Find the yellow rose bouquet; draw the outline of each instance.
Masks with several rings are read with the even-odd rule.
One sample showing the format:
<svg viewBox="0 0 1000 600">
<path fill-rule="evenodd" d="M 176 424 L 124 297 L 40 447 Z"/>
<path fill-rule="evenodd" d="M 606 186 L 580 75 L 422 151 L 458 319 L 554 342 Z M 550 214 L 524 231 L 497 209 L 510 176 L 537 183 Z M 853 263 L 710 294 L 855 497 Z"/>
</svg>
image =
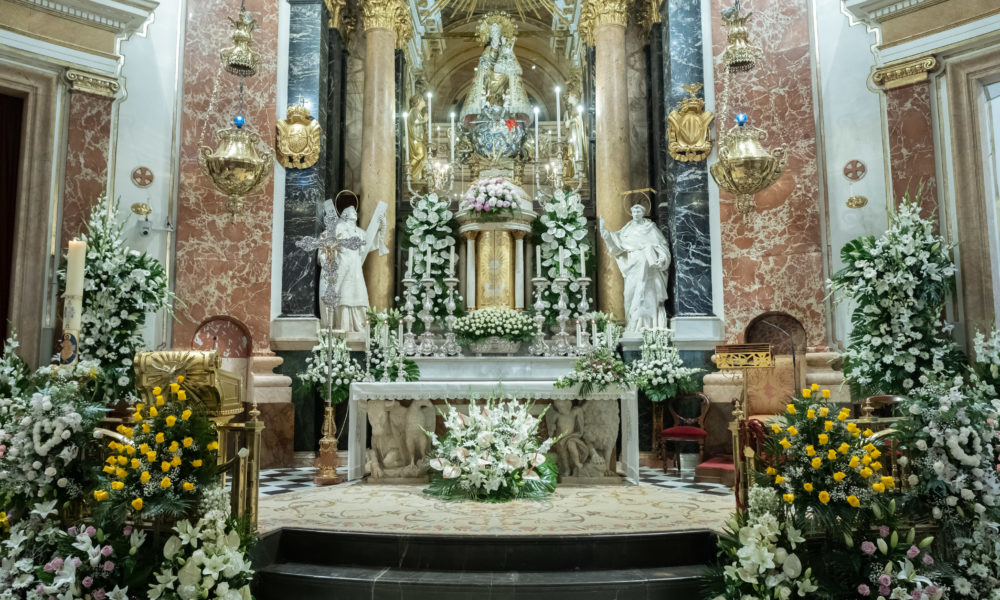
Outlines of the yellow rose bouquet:
<svg viewBox="0 0 1000 600">
<path fill-rule="evenodd" d="M 769 437 L 766 443 L 765 470 L 761 483 L 776 488 L 784 502 L 800 510 L 802 514 L 811 513 L 824 525 L 836 523 L 848 524 L 857 520 L 859 511 L 870 511 L 874 503 L 882 503 L 884 495 L 897 487 L 891 475 L 884 440 L 872 441 L 873 432 L 850 421 L 851 409 L 829 402 L 829 390 L 821 390 L 816 385 L 805 390 L 787 405 L 783 423 L 768 424 Z"/>
<path fill-rule="evenodd" d="M 137 519 L 148 519 L 156 517 L 181 518 L 196 508 L 204 489 L 216 484 L 218 445 L 216 430 L 200 405 L 189 400 L 180 385 L 184 378 L 180 377 L 166 389 L 153 388 L 154 401 L 149 405 L 136 403 L 130 423 L 119 425 L 117 429 L 123 441 L 113 440 L 108 443 L 109 453 L 102 467 L 101 486 L 92 493 L 96 513 L 113 519 L 130 515 Z"/>
</svg>

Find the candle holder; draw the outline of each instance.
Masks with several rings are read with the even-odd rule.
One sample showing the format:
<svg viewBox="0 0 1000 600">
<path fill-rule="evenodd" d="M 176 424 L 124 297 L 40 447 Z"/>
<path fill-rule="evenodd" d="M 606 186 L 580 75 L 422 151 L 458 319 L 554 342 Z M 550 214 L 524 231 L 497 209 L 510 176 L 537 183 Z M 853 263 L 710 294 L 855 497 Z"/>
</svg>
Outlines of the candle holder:
<svg viewBox="0 0 1000 600">
<path fill-rule="evenodd" d="M 419 345 L 417 353 L 424 356 L 433 356 L 436 351 L 435 337 L 431 330 L 431 326 L 433 322 L 433 314 L 434 280 L 426 275 L 421 279 L 421 284 L 424 289 L 424 295 L 422 305 L 422 309 L 418 315 L 424 326 L 424 331 L 419 337 Z"/>
<path fill-rule="evenodd" d="M 544 326 L 545 318 L 543 314 L 544 306 L 543 294 L 549 283 L 544 277 L 534 277 L 532 281 L 535 293 L 535 301 L 534 305 L 535 313 L 534 320 L 536 328 L 535 342 L 529 347 L 529 351 L 532 355 L 541 356 L 547 355 L 549 351 L 549 347 L 545 339 Z"/>
<path fill-rule="evenodd" d="M 589 317 L 589 300 L 587 294 L 587 290 L 593 279 L 585 276 L 581 276 L 575 280 L 580 287 L 581 298 L 578 305 L 579 316 L 576 318 L 580 324 L 580 333 L 577 346 L 577 349 L 580 355 L 585 355 L 590 351 L 591 347 L 590 335 L 588 327 Z"/>
<path fill-rule="evenodd" d="M 444 279 L 444 282 L 448 289 L 447 294 L 447 299 L 445 305 L 447 312 L 445 319 L 446 329 L 447 329 L 444 342 L 440 348 L 439 355 L 448 356 L 456 356 L 461 355 L 461 348 L 456 339 L 456 335 L 454 332 L 454 325 L 458 318 L 454 314 L 457 307 L 455 299 L 455 289 L 460 280 L 457 277 L 451 276 Z"/>
<path fill-rule="evenodd" d="M 415 305 L 415 297 L 417 281 L 411 274 L 407 274 L 402 281 L 405 290 L 404 295 L 405 301 L 402 319 L 405 325 L 406 329 L 402 342 L 401 353 L 406 356 L 414 356 L 417 352 L 416 337 L 412 330 L 413 325 L 417 319 L 414 315 Z"/>
<path fill-rule="evenodd" d="M 405 374 L 405 358 L 402 349 L 403 340 L 397 333 L 396 340 L 396 346 L 397 350 L 395 354 L 397 371 L 395 380 L 398 384 L 406 381 Z"/>
<path fill-rule="evenodd" d="M 558 295 L 558 314 L 556 318 L 560 331 L 553 336 L 555 341 L 554 354 L 560 356 L 566 356 L 573 353 L 573 349 L 569 341 L 571 336 L 566 332 L 566 324 L 569 319 L 570 312 L 568 306 L 568 299 L 566 291 L 567 286 L 571 280 L 564 275 L 561 275 L 554 280 L 555 290 Z"/>
</svg>

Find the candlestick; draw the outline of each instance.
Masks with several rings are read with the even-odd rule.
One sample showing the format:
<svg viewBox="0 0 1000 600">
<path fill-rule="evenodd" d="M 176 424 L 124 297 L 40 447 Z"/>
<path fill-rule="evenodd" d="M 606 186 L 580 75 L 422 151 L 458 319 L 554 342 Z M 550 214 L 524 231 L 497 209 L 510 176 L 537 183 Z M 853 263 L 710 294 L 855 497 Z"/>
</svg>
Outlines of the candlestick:
<svg viewBox="0 0 1000 600">
<path fill-rule="evenodd" d="M 450 116 L 451 121 L 450 130 L 450 164 L 454 167 L 455 159 L 455 113 L 451 111 Z"/>
<path fill-rule="evenodd" d="M 411 250 L 406 254 L 408 254 L 407 259 L 407 263 L 406 278 L 412 278 L 413 258 L 413 250 Z"/>
<path fill-rule="evenodd" d="M 426 249 L 425 267 L 424 278 L 430 278 L 431 258 L 431 249 L 429 245 Z"/>
<path fill-rule="evenodd" d="M 556 97 L 557 129 L 557 143 L 561 141 L 561 89 L 558 85 L 555 88 Z"/>
<path fill-rule="evenodd" d="M 597 342 L 597 330 L 596 321 L 592 321 L 591 326 L 592 324 L 592 339 L 594 344 L 598 343 Z"/>
<path fill-rule="evenodd" d="M 578 319 L 576 326 L 576 343 L 579 348 L 582 342 L 582 331 L 581 324 Z"/>
<path fill-rule="evenodd" d="M 537 164 L 539 160 L 539 148 L 540 144 L 539 133 L 539 107 L 535 106 L 533 109 L 535 120 L 534 124 L 535 128 L 535 146 L 534 150 L 536 167 L 537 172 Z"/>
<path fill-rule="evenodd" d="M 563 248 L 558 249 L 558 256 L 559 276 L 562 277 L 564 273 Z"/>
<path fill-rule="evenodd" d="M 542 277 L 541 247 L 539 246 L 535 246 L 536 267 L 535 274 L 536 277 Z"/>
<path fill-rule="evenodd" d="M 432 140 L 432 92 L 428 91 L 426 94 L 427 100 L 427 107 L 428 113 L 427 124 L 428 150 L 428 155 L 430 155 Z"/>
<path fill-rule="evenodd" d="M 455 253 L 454 246 L 450 246 L 450 256 L 449 273 L 449 277 L 454 276 L 455 258 Z"/>
<path fill-rule="evenodd" d="M 585 259 L 584 251 L 582 248 L 579 250 L 580 262 L 580 277 L 586 276 Z"/>
<path fill-rule="evenodd" d="M 398 336 L 397 343 L 399 348 L 403 347 L 402 346 L 403 334 L 403 323 L 401 319 L 398 323 Z"/>
</svg>

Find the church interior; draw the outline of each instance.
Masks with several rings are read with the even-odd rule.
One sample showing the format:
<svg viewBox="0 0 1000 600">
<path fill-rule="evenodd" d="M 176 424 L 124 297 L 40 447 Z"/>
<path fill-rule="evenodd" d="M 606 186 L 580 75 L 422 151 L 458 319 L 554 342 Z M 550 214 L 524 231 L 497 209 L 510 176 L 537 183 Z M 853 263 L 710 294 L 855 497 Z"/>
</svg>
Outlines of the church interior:
<svg viewBox="0 0 1000 600">
<path fill-rule="evenodd" d="M 0 600 L 550 598 L 1000 600 L 1000 7 L 995 0 L 0 0 L 0 545 Z"/>
</svg>

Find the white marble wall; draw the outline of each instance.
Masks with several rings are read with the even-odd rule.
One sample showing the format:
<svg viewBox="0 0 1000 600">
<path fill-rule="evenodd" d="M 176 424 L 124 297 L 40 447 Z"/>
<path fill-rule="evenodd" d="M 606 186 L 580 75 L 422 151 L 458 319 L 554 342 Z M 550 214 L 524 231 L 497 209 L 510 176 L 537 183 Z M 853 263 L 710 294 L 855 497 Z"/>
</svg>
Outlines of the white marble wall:
<svg viewBox="0 0 1000 600">
<path fill-rule="evenodd" d="M 887 225 L 887 149 L 880 94 L 868 89 L 868 76 L 876 60 L 871 48 L 876 39 L 862 23 L 852 27 L 846 14 L 841 12 L 841 3 L 827 0 L 810 0 L 811 40 L 813 58 L 818 140 L 820 164 L 820 200 L 826 205 L 821 212 L 825 221 L 827 268 L 834 272 L 841 268 L 840 251 L 844 244 L 858 236 L 881 233 Z M 833 344 L 844 344 L 850 331 L 849 307 L 841 304 L 831 313 Z M 867 165 L 867 175 L 852 187 L 843 174 L 844 165 L 855 158 Z M 866 196 L 870 202 L 863 209 L 847 208 L 846 200 L 852 193 Z"/>
<path fill-rule="evenodd" d="M 117 120 L 112 123 L 113 177 L 111 189 L 121 200 L 119 219 L 128 219 L 126 230 L 127 243 L 134 249 L 145 252 L 165 263 L 171 252 L 167 227 L 174 224 L 174 217 L 168 213 L 172 196 L 176 205 L 177 183 L 177 157 L 180 140 L 176 138 L 179 130 L 180 65 L 179 61 L 187 0 L 177 0 L 172 2 L 161 2 L 147 26 L 121 44 L 121 52 L 125 58 L 121 78 L 123 98 L 117 105 Z M 148 318 L 144 334 L 148 347 L 156 347 L 166 340 L 163 314 Z M 147 202 L 153 211 L 149 217 L 153 229 L 148 236 L 140 236 L 137 224 L 140 218 L 130 212 L 128 207 L 135 202 Z M 131 182 L 131 171 L 138 166 L 148 167 L 154 174 L 153 183 L 147 188 L 139 188 Z"/>
</svg>

